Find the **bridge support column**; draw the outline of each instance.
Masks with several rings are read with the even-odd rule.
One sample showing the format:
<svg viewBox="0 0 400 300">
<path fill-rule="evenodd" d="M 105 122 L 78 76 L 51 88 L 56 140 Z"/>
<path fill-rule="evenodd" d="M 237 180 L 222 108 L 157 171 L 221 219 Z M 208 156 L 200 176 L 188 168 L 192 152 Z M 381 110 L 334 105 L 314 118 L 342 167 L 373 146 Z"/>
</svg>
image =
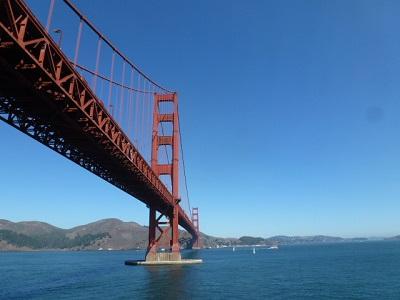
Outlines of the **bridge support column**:
<svg viewBox="0 0 400 300">
<path fill-rule="evenodd" d="M 170 220 L 170 224 L 172 233 L 171 242 L 171 253 L 173 257 L 174 260 L 180 260 L 181 258 L 180 252 L 179 237 L 178 218 L 178 204 L 175 204 L 172 218 Z"/>
<path fill-rule="evenodd" d="M 146 260 L 150 260 L 151 261 L 155 260 L 155 258 L 157 251 L 157 246 L 156 235 L 157 227 L 158 223 L 156 219 L 156 210 L 152 207 L 150 207 L 149 219 L 148 246 L 146 256 Z"/>
<path fill-rule="evenodd" d="M 170 176 L 172 188 L 172 200 L 173 209 L 167 212 L 164 212 L 166 218 L 168 218 L 168 222 L 161 222 L 160 219 L 164 216 L 162 213 L 157 219 L 155 209 L 150 206 L 149 233 L 149 243 L 146 256 L 146 261 L 165 260 L 176 261 L 181 260 L 179 238 L 179 204 L 180 200 L 179 195 L 179 149 L 180 143 L 178 109 L 178 102 L 177 93 L 171 94 L 154 94 L 154 103 L 153 124 L 152 141 L 151 166 L 158 176 L 166 175 Z M 172 159 L 166 163 L 160 163 L 158 157 L 159 146 L 172 146 Z M 159 129 L 160 124 L 163 125 L 163 123 L 172 123 L 172 135 L 168 135 L 160 134 Z M 164 243 L 167 237 L 169 240 L 170 252 L 166 253 L 164 252 L 158 253 L 158 242 Z M 160 102 L 167 102 L 172 103 L 173 111 L 165 112 L 160 112 Z M 157 231 L 161 232 L 157 237 Z"/>
<path fill-rule="evenodd" d="M 146 255 L 146 261 L 174 261 L 181 260 L 179 240 L 178 218 L 174 216 L 178 216 L 178 211 L 176 208 L 176 215 L 166 216 L 160 213 L 158 217 L 157 216 L 156 208 L 150 207 L 149 222 L 149 232 L 148 234 L 149 242 Z M 170 252 L 158 252 L 158 248 L 162 246 L 166 247 L 169 239 Z M 163 220 L 165 217 L 169 219 L 167 222 Z"/>
</svg>

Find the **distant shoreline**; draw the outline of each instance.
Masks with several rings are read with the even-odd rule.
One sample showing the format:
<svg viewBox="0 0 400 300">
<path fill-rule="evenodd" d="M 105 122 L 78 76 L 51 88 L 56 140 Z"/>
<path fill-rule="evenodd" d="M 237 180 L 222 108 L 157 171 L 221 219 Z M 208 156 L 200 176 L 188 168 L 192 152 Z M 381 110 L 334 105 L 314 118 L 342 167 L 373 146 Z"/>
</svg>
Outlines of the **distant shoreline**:
<svg viewBox="0 0 400 300">
<path fill-rule="evenodd" d="M 80 250 L 74 249 L 14 249 L 10 250 L 4 249 L 0 249 L 0 253 L 18 253 L 51 252 L 117 252 L 146 251 L 146 247 L 141 249 L 119 249 L 107 250 L 85 249 Z M 291 244 L 280 245 L 280 247 L 312 246 L 333 245 L 344 244 L 367 243 L 381 243 L 400 242 L 400 240 L 394 239 L 370 239 L 372 240 L 358 241 L 332 242 L 313 243 Z M 249 248 L 268 249 L 270 246 L 262 245 L 237 245 L 235 246 L 227 246 L 206 248 L 199 249 L 204 251 L 211 250 L 219 250 L 237 248 Z M 186 251 L 197 251 L 199 250 L 183 249 L 181 250 Z"/>
<path fill-rule="evenodd" d="M 114 251 L 122 250 L 127 251 L 142 251 L 147 248 L 148 236 L 148 227 L 134 222 L 124 222 L 118 219 L 104 219 L 98 221 L 68 229 L 62 229 L 46 223 L 37 221 L 19 222 L 13 222 L 6 220 L 0 220 L 0 251 L 27 251 L 31 252 L 40 251 Z M 400 236 L 396 236 L 391 238 L 374 239 L 362 238 L 345 238 L 321 235 L 307 236 L 287 236 L 281 235 L 267 238 L 247 236 L 243 236 L 239 238 L 223 238 L 211 236 L 201 233 L 201 237 L 204 248 L 249 247 L 264 247 L 294 245 L 324 244 L 392 240 L 400 240 Z M 180 231 L 180 243 L 183 249 L 190 247 L 191 239 L 190 235 L 184 231 Z M 165 248 L 168 248 L 167 241 L 165 241 Z"/>
</svg>

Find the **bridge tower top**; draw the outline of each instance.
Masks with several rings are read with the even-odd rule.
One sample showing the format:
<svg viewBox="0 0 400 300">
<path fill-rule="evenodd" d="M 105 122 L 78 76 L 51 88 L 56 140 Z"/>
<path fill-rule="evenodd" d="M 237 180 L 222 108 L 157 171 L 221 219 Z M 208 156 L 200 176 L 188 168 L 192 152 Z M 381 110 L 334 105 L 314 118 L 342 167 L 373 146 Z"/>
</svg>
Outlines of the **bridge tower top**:
<svg viewBox="0 0 400 300">
<path fill-rule="evenodd" d="M 163 94 L 154 93 L 154 100 L 153 123 L 152 143 L 151 166 L 158 176 L 167 175 L 171 177 L 173 199 L 178 202 L 179 198 L 179 150 L 180 142 L 178 108 L 178 98 L 177 93 Z M 165 164 L 159 164 L 158 152 L 160 146 L 172 146 L 172 161 Z M 172 135 L 160 135 L 158 127 L 164 123 L 172 123 L 173 129 Z M 160 113 L 160 103 L 167 102 L 171 102 L 173 107 L 172 111 Z"/>
</svg>

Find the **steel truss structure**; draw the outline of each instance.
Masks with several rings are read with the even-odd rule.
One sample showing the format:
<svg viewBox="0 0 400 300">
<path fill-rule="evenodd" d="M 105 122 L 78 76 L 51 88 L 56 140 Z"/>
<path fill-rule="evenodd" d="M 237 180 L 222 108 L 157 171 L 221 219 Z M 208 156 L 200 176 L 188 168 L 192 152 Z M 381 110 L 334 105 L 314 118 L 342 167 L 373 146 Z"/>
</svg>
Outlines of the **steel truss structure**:
<svg viewBox="0 0 400 300">
<path fill-rule="evenodd" d="M 153 168 L 148 164 L 90 88 L 88 84 L 75 69 L 73 65 L 60 49 L 22 0 L 0 0 L 0 119 L 55 151 L 143 202 L 150 208 L 151 215 L 155 210 L 173 220 L 177 229 L 178 223 L 192 235 L 194 239 L 198 239 L 198 232 L 190 219 L 177 203 L 177 194 L 171 193 L 159 178 L 159 169 Z M 160 138 L 161 143 L 169 142 Z"/>
</svg>

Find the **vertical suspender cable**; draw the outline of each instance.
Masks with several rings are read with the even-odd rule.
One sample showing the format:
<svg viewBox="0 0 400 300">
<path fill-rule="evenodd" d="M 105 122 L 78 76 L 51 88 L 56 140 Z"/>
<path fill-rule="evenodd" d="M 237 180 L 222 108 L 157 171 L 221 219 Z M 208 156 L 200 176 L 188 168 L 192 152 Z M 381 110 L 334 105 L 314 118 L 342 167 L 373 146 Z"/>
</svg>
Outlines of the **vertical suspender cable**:
<svg viewBox="0 0 400 300">
<path fill-rule="evenodd" d="M 141 103 L 142 107 L 141 108 L 141 124 L 140 128 L 141 134 L 140 138 L 141 144 L 141 150 L 143 157 L 144 147 L 144 121 L 145 123 L 144 118 L 145 100 L 145 93 L 142 93 L 142 98 Z M 146 86 L 146 81 L 141 80 L 143 81 L 143 89 L 145 92 Z"/>
<path fill-rule="evenodd" d="M 97 46 L 96 58 L 95 73 L 93 76 L 93 84 L 92 82 L 93 88 L 93 90 L 96 94 L 96 89 L 97 83 L 98 73 L 100 57 L 101 45 L 101 41 L 102 41 L 100 36 L 99 35 Z"/>
<path fill-rule="evenodd" d="M 51 25 L 53 13 L 54 10 L 55 0 L 51 0 L 50 3 L 48 14 L 46 25 L 46 31 L 49 32 Z"/>
<path fill-rule="evenodd" d="M 77 65 L 78 60 L 80 45 L 82 31 L 83 25 L 83 20 L 81 17 L 80 19 L 78 33 L 76 43 L 74 59 L 73 66 L 74 64 L 74 68 L 76 68 L 76 63 Z"/>
<path fill-rule="evenodd" d="M 186 168 L 185 164 L 183 146 L 183 142 L 182 137 L 180 124 L 179 117 L 179 110 L 177 107 L 177 112 L 179 128 L 180 143 L 180 147 L 182 159 L 183 168 L 185 187 L 186 193 L 189 209 L 189 213 L 191 216 L 191 208 L 190 204 L 189 193 L 187 183 Z"/>
<path fill-rule="evenodd" d="M 138 141 L 139 131 L 138 129 L 139 123 L 140 99 L 140 93 L 138 92 L 136 92 L 135 97 L 135 102 L 136 100 L 135 107 L 135 120 L 134 135 L 134 139 L 136 143 L 136 147 L 138 148 L 139 146 Z M 138 72 L 137 86 L 137 90 L 141 89 L 140 88 L 140 75 Z"/>
<path fill-rule="evenodd" d="M 144 112 L 143 110 L 144 117 L 143 134 L 144 150 L 144 156 L 147 161 L 148 148 L 147 129 L 149 120 L 148 119 L 148 96 L 147 92 L 149 88 L 149 83 L 146 79 L 145 91 L 146 91 L 144 95 Z"/>
<path fill-rule="evenodd" d="M 112 94 L 113 82 L 114 62 L 115 62 L 115 53 L 114 51 L 112 55 L 111 68 L 110 76 L 109 87 L 109 91 L 108 96 L 107 105 L 110 109 L 112 107 L 111 98 Z"/>
<path fill-rule="evenodd" d="M 104 80 L 101 80 L 100 91 L 100 97 L 101 101 L 103 104 L 104 106 L 104 97 L 105 99 L 104 94 Z"/>
<path fill-rule="evenodd" d="M 124 101 L 124 89 L 125 73 L 125 61 L 123 61 L 122 74 L 122 83 L 120 91 L 121 95 L 120 96 L 120 107 L 119 112 L 120 126 L 123 127 L 123 123 L 124 111 L 123 107 Z"/>
<path fill-rule="evenodd" d="M 132 142 L 133 140 L 132 135 L 133 123 L 132 118 L 133 100 L 133 90 L 134 74 L 134 70 L 135 69 L 131 68 L 130 81 L 129 101 L 129 105 L 128 112 L 129 112 L 128 117 L 128 135 L 131 140 Z"/>
</svg>

